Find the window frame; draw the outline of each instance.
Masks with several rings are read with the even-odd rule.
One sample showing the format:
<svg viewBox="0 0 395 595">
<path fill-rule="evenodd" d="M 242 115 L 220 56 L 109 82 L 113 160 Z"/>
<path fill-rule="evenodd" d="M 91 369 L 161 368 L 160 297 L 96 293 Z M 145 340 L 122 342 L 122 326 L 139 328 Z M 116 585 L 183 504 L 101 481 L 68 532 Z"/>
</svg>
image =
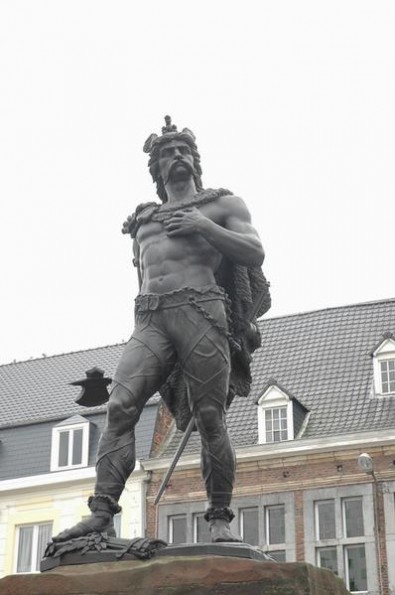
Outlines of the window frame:
<svg viewBox="0 0 395 595">
<path fill-rule="evenodd" d="M 50 532 L 52 535 L 53 529 L 53 520 L 49 520 L 47 521 L 43 521 L 19 524 L 15 526 L 16 535 L 15 540 L 15 551 L 13 569 L 13 574 L 36 574 L 40 572 L 40 569 L 32 569 L 37 558 L 38 552 L 38 548 L 39 526 L 50 526 Z M 32 542 L 32 546 L 30 554 L 30 570 L 26 570 L 18 572 L 19 549 L 21 534 L 21 529 L 28 528 L 33 527 Z"/>
<path fill-rule="evenodd" d="M 193 526 L 193 543 L 207 543 L 209 542 L 204 542 L 198 541 L 198 518 L 204 517 L 204 512 L 196 512 L 192 514 Z"/>
<path fill-rule="evenodd" d="M 283 391 L 277 385 L 273 384 L 265 391 L 257 401 L 258 409 L 258 444 L 276 444 L 289 441 L 294 440 L 294 427 L 293 400 Z M 266 427 L 266 412 L 269 410 L 280 410 L 282 409 L 286 409 L 287 438 L 274 441 L 268 441 Z"/>
<path fill-rule="evenodd" d="M 270 554 L 270 551 L 285 551 L 286 562 L 296 562 L 295 515 L 294 496 L 293 492 L 278 492 L 280 493 L 241 497 L 233 497 L 232 506 L 235 516 L 234 520 L 230 524 L 231 530 L 236 534 L 240 535 L 241 531 L 242 511 L 245 509 L 258 508 L 259 530 L 259 548 Z M 197 501 L 193 502 L 182 502 L 159 505 L 158 522 L 158 538 L 169 542 L 169 517 L 182 515 L 186 515 L 187 521 L 186 537 L 188 543 L 196 543 L 195 519 L 197 515 L 202 514 L 206 511 L 208 504 L 204 501 Z M 285 509 L 285 518 L 286 544 L 267 544 L 265 537 L 265 506 L 283 505 Z"/>
<path fill-rule="evenodd" d="M 385 398 L 395 396 L 395 390 L 383 392 L 383 387 L 381 369 L 381 363 L 385 361 L 395 361 L 395 340 L 392 338 L 385 338 L 372 354 L 373 360 L 374 393 L 374 394 Z"/>
<path fill-rule="evenodd" d="M 350 588 L 349 563 L 348 565 L 348 552 L 351 548 L 362 547 L 364 548 L 365 556 L 366 576 L 368 572 L 368 565 L 366 559 L 366 547 L 364 543 L 351 543 L 343 546 L 344 566 L 344 581 L 347 587 L 353 595 L 367 595 L 370 591 L 368 589 L 361 591 L 351 591 Z M 366 577 L 366 581 L 368 584 L 368 580 Z"/>
<path fill-rule="evenodd" d="M 273 407 L 268 407 L 263 410 L 264 415 L 265 427 L 265 442 L 269 444 L 281 442 L 288 441 L 289 432 L 288 423 L 288 417 L 289 413 L 287 404 L 283 406 Z M 279 433 L 280 437 L 278 441 L 274 439 L 275 433 Z M 279 424 L 279 428 L 275 429 L 274 427 L 276 420 Z M 278 419 L 277 421 L 274 417 L 275 412 L 278 412 Z M 286 434 L 286 438 L 282 438 L 282 434 L 285 432 Z M 270 421 L 268 418 L 268 415 L 269 411 L 271 415 Z M 285 422 L 285 428 L 282 427 L 282 422 L 286 421 Z M 273 436 L 273 440 L 268 440 L 269 436 Z M 270 423 L 270 430 L 268 427 L 268 423 Z M 285 415 L 281 414 L 285 411 Z"/>
<path fill-rule="evenodd" d="M 371 484 L 361 484 L 341 487 L 325 488 L 305 491 L 304 497 L 305 560 L 320 567 L 318 551 L 323 548 L 336 548 L 338 574 L 345 582 L 348 589 L 348 572 L 346 566 L 346 546 L 364 546 L 365 550 L 367 579 L 367 591 L 353 591 L 353 595 L 374 592 L 378 589 L 377 556 L 374 528 L 374 505 L 373 488 Z M 334 500 L 335 508 L 335 538 L 319 539 L 318 528 L 318 520 L 316 510 L 318 501 Z M 345 501 L 361 498 L 363 519 L 364 536 L 346 537 Z"/>
<path fill-rule="evenodd" d="M 52 428 L 51 460 L 50 465 L 50 471 L 62 471 L 87 467 L 88 466 L 89 448 L 89 436 L 90 422 L 81 418 L 82 421 L 67 423 L 67 420 Z M 68 464 L 60 467 L 59 462 L 60 438 L 61 433 L 69 432 L 68 459 Z M 75 464 L 71 464 L 72 459 L 74 440 L 74 432 L 77 430 L 82 430 L 82 442 L 81 463 Z M 70 436 L 72 436 L 72 440 L 70 440 Z"/>
<path fill-rule="evenodd" d="M 258 521 L 259 525 L 258 532 L 258 547 L 265 552 L 269 554 L 272 552 L 285 551 L 285 562 L 296 562 L 295 515 L 294 492 L 281 492 L 274 494 L 266 494 L 253 497 L 239 498 L 232 499 L 232 507 L 238 522 L 238 527 L 237 532 L 243 536 L 242 521 L 244 510 L 258 508 Z M 275 506 L 283 506 L 285 518 L 285 543 L 269 543 L 267 521 L 267 514 L 268 509 Z"/>
<path fill-rule="evenodd" d="M 166 542 L 167 540 L 169 544 L 174 544 L 176 545 L 180 543 L 185 543 L 183 542 L 175 542 L 173 541 L 174 535 L 173 520 L 176 519 L 185 518 L 186 536 L 186 541 L 187 543 L 188 521 L 187 514 L 185 513 L 180 513 L 178 514 L 171 514 L 167 516 L 167 537 Z"/>
</svg>

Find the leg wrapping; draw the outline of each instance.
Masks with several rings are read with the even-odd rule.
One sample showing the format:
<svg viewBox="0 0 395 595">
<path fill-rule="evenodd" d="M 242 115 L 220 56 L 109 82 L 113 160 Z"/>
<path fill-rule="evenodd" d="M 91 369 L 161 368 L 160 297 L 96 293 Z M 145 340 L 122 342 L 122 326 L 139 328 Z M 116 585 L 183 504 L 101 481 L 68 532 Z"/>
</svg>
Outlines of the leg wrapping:
<svg viewBox="0 0 395 595">
<path fill-rule="evenodd" d="M 104 433 L 101 439 L 96 466 L 97 478 L 95 489 L 95 495 L 105 495 L 117 502 L 125 486 L 125 484 L 135 467 L 135 441 L 133 432 L 123 436 L 111 439 Z"/>
</svg>

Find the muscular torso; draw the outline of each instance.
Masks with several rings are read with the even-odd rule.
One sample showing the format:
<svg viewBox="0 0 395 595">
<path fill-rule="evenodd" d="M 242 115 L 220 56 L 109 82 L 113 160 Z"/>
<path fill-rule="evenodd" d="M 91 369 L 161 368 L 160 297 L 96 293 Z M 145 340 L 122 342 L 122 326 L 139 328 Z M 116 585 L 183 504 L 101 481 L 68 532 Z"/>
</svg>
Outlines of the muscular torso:
<svg viewBox="0 0 395 595">
<path fill-rule="evenodd" d="M 175 237 L 169 237 L 162 223 L 151 221 L 140 226 L 136 236 L 139 253 L 140 268 L 142 277 L 141 292 L 161 294 L 185 287 L 192 287 L 199 288 L 215 283 L 214 275 L 222 259 L 221 254 L 198 233 Z M 224 218 L 223 208 L 213 202 L 201 206 L 200 210 L 204 215 L 218 224 L 222 225 Z M 184 210 L 188 205 L 183 205 Z M 165 206 L 160 210 L 165 211 Z"/>
</svg>

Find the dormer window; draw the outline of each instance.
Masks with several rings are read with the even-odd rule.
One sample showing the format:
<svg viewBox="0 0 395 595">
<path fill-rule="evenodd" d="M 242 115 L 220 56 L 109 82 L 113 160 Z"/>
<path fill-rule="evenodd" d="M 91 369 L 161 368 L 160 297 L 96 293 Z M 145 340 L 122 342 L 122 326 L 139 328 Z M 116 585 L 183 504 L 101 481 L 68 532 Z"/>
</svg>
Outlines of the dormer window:
<svg viewBox="0 0 395 595">
<path fill-rule="evenodd" d="M 385 359 L 380 361 L 381 381 L 382 394 L 395 393 L 395 357 L 390 359 Z"/>
<path fill-rule="evenodd" d="M 56 425 L 52 430 L 51 471 L 55 471 L 78 468 L 87 466 L 88 462 L 89 438 L 89 421 L 81 416 L 77 415 L 70 418 Z"/>
<path fill-rule="evenodd" d="M 263 393 L 257 402 L 258 408 L 258 431 L 259 443 L 271 443 L 292 440 L 300 434 L 308 413 L 305 407 L 300 403 L 275 381 L 271 381 L 267 386 Z"/>
<path fill-rule="evenodd" d="M 395 336 L 391 333 L 385 333 L 381 341 L 372 353 L 374 373 L 374 390 L 375 394 L 386 396 L 395 395 Z"/>
<path fill-rule="evenodd" d="M 275 442 L 288 440 L 288 405 L 283 407 L 279 407 L 264 409 L 265 423 L 265 434 L 266 438 L 265 442 Z"/>
</svg>

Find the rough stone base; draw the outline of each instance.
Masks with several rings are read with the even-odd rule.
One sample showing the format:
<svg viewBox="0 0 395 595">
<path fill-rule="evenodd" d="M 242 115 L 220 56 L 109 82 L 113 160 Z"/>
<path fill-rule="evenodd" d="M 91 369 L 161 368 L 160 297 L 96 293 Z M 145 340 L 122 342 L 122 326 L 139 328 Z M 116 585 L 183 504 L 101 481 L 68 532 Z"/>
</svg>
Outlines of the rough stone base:
<svg viewBox="0 0 395 595">
<path fill-rule="evenodd" d="M 328 570 L 320 569 L 305 563 L 279 563 L 231 557 L 187 556 L 189 557 L 156 557 L 149 561 L 125 561 L 106 563 L 87 564 L 75 566 L 62 566 L 41 574 L 8 576 L 0 580 L 0 595 L 175 595 L 348 595 L 343 582 Z"/>
</svg>

